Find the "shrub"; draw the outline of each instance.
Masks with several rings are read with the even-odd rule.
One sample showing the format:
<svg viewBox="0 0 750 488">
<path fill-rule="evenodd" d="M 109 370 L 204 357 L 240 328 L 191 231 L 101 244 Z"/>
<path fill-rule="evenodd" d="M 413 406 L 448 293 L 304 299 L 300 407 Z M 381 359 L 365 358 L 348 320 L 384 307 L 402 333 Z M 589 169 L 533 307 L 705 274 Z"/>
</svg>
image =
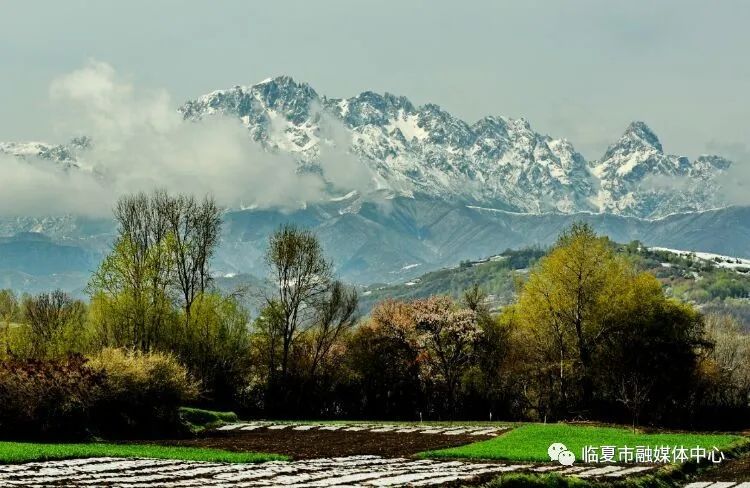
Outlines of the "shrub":
<svg viewBox="0 0 750 488">
<path fill-rule="evenodd" d="M 158 435 L 173 432 L 181 427 L 179 412 L 180 405 L 195 398 L 198 393 L 198 385 L 188 374 L 186 370 L 173 356 L 161 353 L 144 353 L 117 349 L 107 348 L 92 357 L 90 362 L 92 369 L 103 371 L 105 380 L 97 406 L 96 421 L 103 433 L 129 436 Z"/>
<path fill-rule="evenodd" d="M 104 381 L 104 375 L 87 365 L 85 359 L 80 356 L 72 356 L 63 360 L 10 360 L 0 363 L 0 431 L 5 436 L 13 438 L 59 437 L 79 437 L 86 434 L 90 411 L 98 400 Z"/>
<path fill-rule="evenodd" d="M 210 427 L 224 423 L 228 423 L 237 422 L 239 419 L 236 413 L 230 412 L 215 411 L 189 407 L 183 407 L 179 409 L 180 416 L 183 420 L 195 427 Z"/>
<path fill-rule="evenodd" d="M 105 349 L 88 361 L 78 354 L 59 360 L 10 360 L 0 363 L 0 432 L 8 438 L 76 438 L 93 435 L 140 436 L 172 434 L 183 429 L 179 413 L 180 405 L 195 398 L 198 392 L 197 386 L 180 363 L 170 355 L 158 353 L 136 353 L 118 349 Z"/>
<path fill-rule="evenodd" d="M 513 473 L 515 474 L 504 475 L 496 478 L 483 486 L 485 488 L 589 488 L 594 485 L 588 481 L 573 477 L 565 477 L 558 474 L 543 474 Z"/>
</svg>

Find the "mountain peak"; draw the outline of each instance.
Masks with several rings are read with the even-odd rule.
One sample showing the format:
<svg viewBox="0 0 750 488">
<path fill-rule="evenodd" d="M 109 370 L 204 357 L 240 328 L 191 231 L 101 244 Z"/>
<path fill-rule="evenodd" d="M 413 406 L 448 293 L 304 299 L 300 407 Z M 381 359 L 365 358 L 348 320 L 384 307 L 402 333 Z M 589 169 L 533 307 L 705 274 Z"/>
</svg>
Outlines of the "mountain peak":
<svg viewBox="0 0 750 488">
<path fill-rule="evenodd" d="M 286 87 L 294 89 L 303 89 L 307 88 L 311 89 L 310 85 L 304 82 L 298 82 L 292 77 L 288 75 L 279 75 L 279 76 L 267 78 L 264 80 L 253 85 L 255 87 L 260 87 L 264 85 L 270 85 L 278 87 Z"/>
<path fill-rule="evenodd" d="M 215 92 L 185 104 L 181 109 L 186 118 L 197 119 L 215 113 L 240 117 L 253 138 L 269 149 L 292 152 L 301 165 L 318 164 L 329 143 L 318 113 L 324 113 L 343 123 L 335 145 L 363 163 L 375 178 L 377 188 L 412 197 L 419 195 L 465 202 L 469 204 L 529 213 L 599 211 L 646 217 L 657 217 L 684 210 L 717 206 L 708 188 L 715 174 L 729 164 L 722 159 L 706 157 L 692 165 L 687 158 L 665 154 L 658 137 L 642 120 L 630 123 L 620 138 L 610 146 L 602 159 L 589 162 L 566 140 L 542 135 L 534 131 L 526 119 L 486 116 L 471 125 L 433 103 L 416 106 L 405 97 L 368 91 L 348 98 L 331 98 L 320 96 L 307 84 L 288 76 L 277 76 L 253 85 Z M 671 177 L 689 178 L 699 190 L 674 194 L 656 189 L 652 181 Z"/>
<path fill-rule="evenodd" d="M 618 141 L 608 147 L 602 159 L 598 162 L 592 162 L 592 166 L 603 162 L 618 159 L 622 159 L 623 155 L 636 154 L 649 154 L 656 153 L 663 154 L 663 148 L 658 138 L 653 131 L 649 128 L 647 124 L 641 121 L 635 121 L 630 123 L 623 134 Z"/>
<path fill-rule="evenodd" d="M 258 92 L 263 97 L 267 98 L 269 102 L 273 104 L 280 99 L 286 102 L 290 99 L 307 100 L 307 101 L 319 97 L 314 89 L 308 84 L 304 82 L 298 82 L 289 76 L 283 75 L 267 79 L 253 86 L 252 90 Z"/>
<path fill-rule="evenodd" d="M 645 122 L 639 121 L 633 121 L 626 129 L 620 141 L 636 141 L 654 148 L 661 152 L 663 149 L 661 144 L 657 136 Z"/>
</svg>

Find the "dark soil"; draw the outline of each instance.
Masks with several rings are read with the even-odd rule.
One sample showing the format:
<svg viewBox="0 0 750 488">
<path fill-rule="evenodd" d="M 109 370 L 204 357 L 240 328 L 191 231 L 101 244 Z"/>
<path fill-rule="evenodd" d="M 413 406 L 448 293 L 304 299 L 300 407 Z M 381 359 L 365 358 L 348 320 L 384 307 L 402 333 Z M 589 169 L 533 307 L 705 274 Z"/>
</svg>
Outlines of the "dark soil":
<svg viewBox="0 0 750 488">
<path fill-rule="evenodd" d="M 697 479 L 699 481 L 733 481 L 737 482 L 744 481 L 750 481 L 750 454 L 746 454 L 739 458 L 723 462 L 701 474 Z"/>
<path fill-rule="evenodd" d="M 385 457 L 408 457 L 422 451 L 458 446 L 490 438 L 483 436 L 451 435 L 388 432 L 390 433 L 326 431 L 315 430 L 305 431 L 297 431 L 290 429 L 276 430 L 261 429 L 253 431 L 211 431 L 193 439 L 161 441 L 160 444 L 223 449 L 233 451 L 261 452 L 288 455 L 294 459 L 305 459 L 359 455 L 377 455 Z"/>
</svg>

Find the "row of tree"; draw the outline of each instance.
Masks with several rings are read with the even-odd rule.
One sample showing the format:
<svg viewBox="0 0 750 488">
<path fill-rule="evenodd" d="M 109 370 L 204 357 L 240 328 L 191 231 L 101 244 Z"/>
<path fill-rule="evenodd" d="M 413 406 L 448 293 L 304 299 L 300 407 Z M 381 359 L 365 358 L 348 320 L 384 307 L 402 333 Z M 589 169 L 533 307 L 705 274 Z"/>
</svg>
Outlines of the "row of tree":
<svg viewBox="0 0 750 488">
<path fill-rule="evenodd" d="M 411 301 L 384 300 L 366 317 L 359 317 L 357 291 L 336 279 L 333 265 L 312 232 L 284 225 L 270 237 L 266 257 L 270 285 L 262 311 L 253 321 L 237 296 L 220 294 L 212 284 L 210 263 L 220 237 L 221 212 L 211 198 L 200 200 L 158 192 L 122 198 L 114 212 L 120 229 L 112 251 L 90 281 L 88 304 L 59 292 L 18 299 L 10 292 L 0 292 L 0 319 L 3 325 L 3 355 L 50 360 L 75 353 L 92 355 L 103 348 L 172 354 L 202 386 L 198 402 L 268 417 L 475 418 L 559 420 L 577 418 L 646 423 L 709 426 L 740 424 L 747 418 L 750 389 L 750 341 L 733 318 L 703 315 L 691 306 L 666 297 L 659 282 L 586 225 L 573 225 L 519 283 L 518 300 L 497 314 L 490 313 L 483 290 L 471 286 L 459 299 L 437 296 Z"/>
<path fill-rule="evenodd" d="M 341 333 L 316 370 L 308 370 L 313 336 L 302 335 L 294 345 L 284 389 L 297 403 L 286 400 L 287 413 L 302 415 L 336 415 L 401 418 L 501 418 L 547 420 L 584 419 L 666 425 L 738 427 L 746 423 L 750 393 L 750 338 L 730 316 L 703 315 L 692 306 L 666 297 L 659 282 L 650 274 L 641 271 L 605 237 L 598 236 L 587 225 L 575 225 L 562 234 L 555 245 L 520 284 L 517 302 L 493 316 L 487 308 L 485 295 L 477 286 L 467 290 L 459 301 L 442 295 L 408 302 L 388 300 L 380 303 L 356 326 Z M 257 394 L 259 412 L 267 411 L 266 397 Z M 277 404 L 270 411 L 284 411 Z"/>
</svg>

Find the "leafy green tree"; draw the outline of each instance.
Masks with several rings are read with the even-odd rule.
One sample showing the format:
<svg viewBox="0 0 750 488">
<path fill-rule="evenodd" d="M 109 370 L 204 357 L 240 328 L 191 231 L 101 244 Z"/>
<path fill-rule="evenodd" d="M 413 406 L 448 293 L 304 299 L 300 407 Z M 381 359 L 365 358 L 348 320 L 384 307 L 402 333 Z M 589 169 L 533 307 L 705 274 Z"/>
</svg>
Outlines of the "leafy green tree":
<svg viewBox="0 0 750 488">
<path fill-rule="evenodd" d="M 280 355 L 281 347 L 281 335 L 284 328 L 282 324 L 284 319 L 283 312 L 279 303 L 274 300 L 270 300 L 260 312 L 257 318 L 253 322 L 251 330 L 251 343 L 256 360 L 255 363 L 263 365 L 261 373 L 258 375 L 262 377 L 264 383 L 267 383 L 278 374 L 281 360 Z"/>
<path fill-rule="evenodd" d="M 250 359 L 249 314 L 234 297 L 226 297 L 211 289 L 210 262 L 219 240 L 221 227 L 221 211 L 212 198 L 207 197 L 200 201 L 189 195 L 172 195 L 160 190 L 149 194 L 142 193 L 123 197 L 118 201 L 114 212 L 118 227 L 118 235 L 112 249 L 90 281 L 88 289 L 91 296 L 90 322 L 95 325 L 97 345 L 119 347 L 145 352 L 156 350 L 172 353 L 185 365 L 192 376 L 199 379 L 204 389 L 205 400 L 228 404 L 246 384 Z"/>
<path fill-rule="evenodd" d="M 606 238 L 597 236 L 589 226 L 577 224 L 562 234 L 554 248 L 532 271 L 521 291 L 517 305 L 506 313 L 519 329 L 516 338 L 539 372 L 530 374 L 535 384 L 528 390 L 534 393 L 533 401 L 540 412 L 550 408 L 559 415 L 574 413 L 590 416 L 609 415 L 617 419 L 617 410 L 627 412 L 634 426 L 639 422 L 644 408 L 648 405 L 652 421 L 677 405 L 687 405 L 695 385 L 696 372 L 701 351 L 710 346 L 704 337 L 702 316 L 690 306 L 667 299 L 659 282 L 653 275 L 638 271 L 632 262 L 614 252 L 611 244 Z M 553 383 L 552 364 L 556 361 L 559 365 Z"/>
<path fill-rule="evenodd" d="M 566 363 L 572 359 L 579 374 L 582 400 L 585 405 L 591 403 L 593 392 L 593 356 L 596 348 L 606 337 L 611 330 L 612 322 L 608 317 L 612 312 L 611 303 L 624 292 L 628 281 L 633 275 L 633 270 L 623 258 L 616 256 L 607 238 L 597 236 L 588 224 L 574 224 L 571 228 L 562 233 L 552 251 L 538 262 L 521 290 L 516 310 L 521 326 L 531 330 L 537 341 L 546 342 L 555 349 L 559 365 L 559 385 L 563 403 L 567 403 L 569 378 L 565 377 Z"/>
<path fill-rule="evenodd" d="M 149 245 L 147 249 L 141 249 L 128 235 L 121 235 L 114 244 L 112 252 L 105 258 L 89 282 L 88 289 L 91 297 L 92 311 L 91 317 L 97 331 L 97 340 L 102 345 L 133 348 L 143 351 L 147 351 L 164 343 L 171 322 L 177 317 L 169 291 L 168 285 L 169 263 L 165 263 L 167 242 Z"/>
<path fill-rule="evenodd" d="M 0 291 L 0 322 L 2 325 L 3 343 L 0 352 L 6 356 L 9 355 L 11 346 L 11 327 L 20 320 L 20 307 L 17 295 L 12 290 L 4 289 Z"/>
<path fill-rule="evenodd" d="M 171 334 L 184 334 L 171 327 L 177 315 L 176 307 L 181 308 L 184 327 L 188 328 L 193 305 L 198 296 L 206 292 L 211 280 L 209 265 L 219 239 L 221 223 L 220 211 L 213 199 L 208 197 L 199 203 L 193 196 L 182 195 L 172 196 L 161 190 L 148 194 L 143 193 L 121 197 L 113 212 L 118 225 L 118 236 L 110 253 L 104 260 L 90 281 L 88 289 L 95 307 L 95 317 L 103 344 L 132 347 L 143 351 L 166 346 L 175 339 Z"/>
<path fill-rule="evenodd" d="M 186 328 L 180 320 L 177 326 L 180 333 L 173 336 L 178 339 L 174 349 L 182 363 L 188 366 L 190 373 L 200 382 L 204 389 L 204 395 L 215 404 L 224 405 L 232 404 L 240 391 L 247 384 L 251 361 L 249 326 L 250 322 L 249 312 L 233 297 L 226 297 L 216 293 L 208 292 L 196 296 L 191 306 L 191 317 Z"/>
<path fill-rule="evenodd" d="M 643 273 L 633 278 L 626 293 L 610 305 L 617 312 L 608 317 L 614 324 L 606 342 L 596 350 L 598 397 L 609 405 L 620 403 L 630 415 L 634 430 L 646 410 L 650 421 L 664 421 L 667 416 L 677 417 L 679 406 L 690 406 L 691 396 L 696 387 L 696 377 L 701 356 L 704 350 L 710 350 L 711 344 L 705 337 L 703 316 L 691 306 L 675 301 L 664 296 L 659 282 L 651 275 Z"/>
<path fill-rule="evenodd" d="M 50 293 L 44 293 L 34 296 L 27 295 L 23 297 L 21 305 L 22 324 L 21 328 L 20 341 L 15 352 L 20 355 L 35 358 L 48 358 L 62 356 L 74 352 L 82 352 L 86 344 L 85 334 L 86 306 L 82 301 L 74 299 L 60 289 Z"/>
</svg>

